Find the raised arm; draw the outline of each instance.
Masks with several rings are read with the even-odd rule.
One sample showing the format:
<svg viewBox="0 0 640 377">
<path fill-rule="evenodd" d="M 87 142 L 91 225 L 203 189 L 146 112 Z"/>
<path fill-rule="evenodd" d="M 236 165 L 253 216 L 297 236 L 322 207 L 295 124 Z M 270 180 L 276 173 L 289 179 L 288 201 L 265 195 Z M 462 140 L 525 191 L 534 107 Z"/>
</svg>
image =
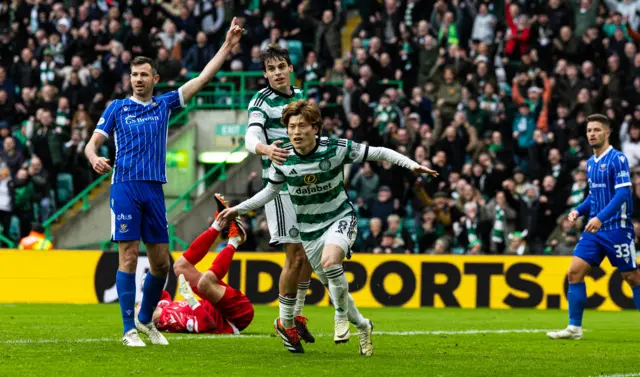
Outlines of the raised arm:
<svg viewBox="0 0 640 377">
<path fill-rule="evenodd" d="M 225 41 L 214 57 L 211 60 L 202 71 L 199 76 L 192 79 L 183 85 L 181 89 L 185 103 L 187 103 L 201 90 L 202 90 L 217 73 L 224 63 L 228 55 L 234 46 L 239 42 L 244 30 L 237 25 L 235 17 L 231 24 L 229 31 L 227 32 Z"/>
</svg>

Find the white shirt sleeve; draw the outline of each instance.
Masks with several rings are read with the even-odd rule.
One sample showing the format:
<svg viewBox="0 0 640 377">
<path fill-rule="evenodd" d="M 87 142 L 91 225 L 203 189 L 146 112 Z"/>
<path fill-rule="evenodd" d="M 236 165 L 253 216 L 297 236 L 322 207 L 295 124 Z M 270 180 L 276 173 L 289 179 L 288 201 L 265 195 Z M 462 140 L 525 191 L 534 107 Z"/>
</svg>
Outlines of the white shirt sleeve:
<svg viewBox="0 0 640 377">
<path fill-rule="evenodd" d="M 368 152 L 366 156 L 366 161 L 381 161 L 379 160 L 390 162 L 401 167 L 412 170 L 420 166 L 418 163 L 395 151 L 384 147 L 368 147 Z"/>
<path fill-rule="evenodd" d="M 272 165 L 269 170 L 268 179 L 269 182 L 266 187 L 251 198 L 241 203 L 235 207 L 240 215 L 257 209 L 262 207 L 274 199 L 279 194 L 281 187 L 285 181 L 285 177 L 280 170 L 279 170 Z"/>
<path fill-rule="evenodd" d="M 270 182 L 265 188 L 256 194 L 251 198 L 246 200 L 239 204 L 235 207 L 239 214 L 244 214 L 262 207 L 278 196 L 282 183 L 275 184 Z"/>
<path fill-rule="evenodd" d="M 245 146 L 248 151 L 256 155 L 256 146 L 259 144 L 267 144 L 263 129 L 255 125 L 253 126 L 249 126 L 246 132 L 245 137 Z"/>
</svg>

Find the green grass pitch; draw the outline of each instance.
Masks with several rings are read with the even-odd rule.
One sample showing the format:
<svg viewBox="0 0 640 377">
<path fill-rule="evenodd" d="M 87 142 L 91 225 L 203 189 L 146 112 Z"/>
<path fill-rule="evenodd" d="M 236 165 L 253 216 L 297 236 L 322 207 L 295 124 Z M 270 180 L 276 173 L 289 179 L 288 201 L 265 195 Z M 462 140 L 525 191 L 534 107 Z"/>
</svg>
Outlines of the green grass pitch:
<svg viewBox="0 0 640 377">
<path fill-rule="evenodd" d="M 352 341 L 342 345 L 333 344 L 331 334 L 333 330 L 332 309 L 306 306 L 310 329 L 318 336 L 315 344 L 305 344 L 305 354 L 294 355 L 287 352 L 278 338 L 273 337 L 272 323 L 278 312 L 276 307 L 257 306 L 254 322 L 240 337 L 181 334 L 168 334 L 169 346 L 152 346 L 136 349 L 126 348 L 120 344 L 121 325 L 118 305 L 22 305 L 0 305 L 0 376 L 239 376 L 538 376 L 557 376 L 640 375 L 638 359 L 638 328 L 640 313 L 634 311 L 616 312 L 586 311 L 585 316 L 585 339 L 581 341 L 553 341 L 545 337 L 544 330 L 561 328 L 566 325 L 567 313 L 563 311 L 510 310 L 416 309 L 391 308 L 362 310 L 362 314 L 374 321 L 374 356 L 366 357 L 359 356 L 357 331 L 352 327 Z"/>
</svg>

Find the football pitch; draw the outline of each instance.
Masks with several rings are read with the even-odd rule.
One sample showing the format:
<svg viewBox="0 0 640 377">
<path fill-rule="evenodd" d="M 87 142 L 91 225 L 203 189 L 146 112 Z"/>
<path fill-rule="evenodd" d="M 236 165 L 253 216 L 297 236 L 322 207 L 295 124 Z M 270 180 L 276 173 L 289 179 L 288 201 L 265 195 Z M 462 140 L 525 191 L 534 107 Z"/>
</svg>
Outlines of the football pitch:
<svg viewBox="0 0 640 377">
<path fill-rule="evenodd" d="M 586 311 L 585 316 L 585 339 L 581 341 L 552 341 L 544 335 L 545 330 L 566 326 L 567 312 L 558 310 L 422 309 L 385 308 L 381 309 L 362 309 L 362 314 L 374 322 L 374 356 L 366 357 L 359 356 L 357 331 L 352 327 L 352 341 L 336 346 L 332 340 L 333 323 L 331 308 L 305 307 L 310 329 L 316 334 L 316 344 L 305 344 L 305 354 L 291 354 L 286 351 L 280 339 L 273 336 L 273 320 L 278 315 L 277 307 L 256 306 L 255 322 L 239 336 L 168 334 L 169 346 L 150 346 L 136 349 L 122 347 L 119 336 L 121 331 L 119 306 L 114 304 L 78 305 L 0 304 L 0 376 L 247 376 L 434 376 L 640 376 L 640 366 L 637 361 L 639 313 L 635 311 L 613 312 Z"/>
</svg>

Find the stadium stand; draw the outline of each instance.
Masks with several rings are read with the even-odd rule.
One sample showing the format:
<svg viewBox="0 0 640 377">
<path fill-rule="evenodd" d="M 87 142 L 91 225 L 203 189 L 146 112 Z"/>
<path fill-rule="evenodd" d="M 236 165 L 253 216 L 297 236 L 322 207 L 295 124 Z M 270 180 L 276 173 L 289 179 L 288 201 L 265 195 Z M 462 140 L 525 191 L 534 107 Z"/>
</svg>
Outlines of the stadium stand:
<svg viewBox="0 0 640 377">
<path fill-rule="evenodd" d="M 240 46 L 222 69 L 231 72 L 260 72 L 259 50 L 274 42 L 290 49 L 298 82 L 322 106 L 326 135 L 390 147 L 440 171 L 440 179 L 422 181 L 384 164 L 353 165 L 345 176 L 360 217 L 357 250 L 375 253 L 538 254 L 569 254 L 580 235 L 580 225 L 571 227 L 562 216 L 586 196 L 585 160 L 591 154 L 584 138 L 586 116 L 605 112 L 614 122 L 611 144 L 625 152 L 632 166 L 635 208 L 640 208 L 640 24 L 640 1 L 556 0 L 505 0 L 307 1 L 286 0 L 92 1 L 0 1 L 0 129 L 2 165 L 0 169 L 0 220 L 5 238 L 15 241 L 29 234 L 32 221 L 43 222 L 67 201 L 97 179 L 81 151 L 108 101 L 128 96 L 129 62 L 140 53 L 157 59 L 165 91 L 201 69 L 214 54 L 231 17 L 237 16 L 247 31 Z M 253 231 L 244 250 L 268 250 L 263 214 L 245 219 Z M 259 179 L 249 178 L 247 195 L 259 189 Z M 266 84 L 258 77 L 246 82 L 254 90 Z M 237 97 L 218 98 L 221 108 L 232 105 Z M 633 222 L 640 227 L 640 211 L 635 212 Z M 113 153 L 113 145 L 102 151 L 107 157 Z"/>
</svg>

